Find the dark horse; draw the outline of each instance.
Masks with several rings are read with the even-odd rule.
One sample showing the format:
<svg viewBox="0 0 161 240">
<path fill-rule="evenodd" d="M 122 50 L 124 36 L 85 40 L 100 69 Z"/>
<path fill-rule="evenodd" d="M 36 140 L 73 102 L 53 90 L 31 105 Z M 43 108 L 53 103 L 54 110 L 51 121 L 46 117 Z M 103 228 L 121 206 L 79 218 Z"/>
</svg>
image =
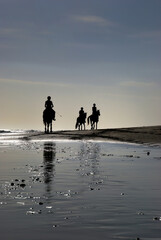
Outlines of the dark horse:
<svg viewBox="0 0 161 240">
<path fill-rule="evenodd" d="M 52 132 L 52 120 L 55 120 L 55 111 L 52 109 L 45 109 L 43 112 L 43 120 L 45 127 L 45 133 L 49 133 L 49 129 L 50 127 L 50 132 Z"/>
<path fill-rule="evenodd" d="M 99 120 L 100 112 L 101 111 L 97 110 L 94 116 L 93 114 L 91 115 L 87 118 L 88 126 L 90 122 L 91 126 L 91 129 L 97 129 L 97 125 Z"/>
<path fill-rule="evenodd" d="M 85 129 L 85 125 L 87 113 L 82 114 L 84 115 L 78 117 L 76 122 L 75 129 L 79 128 L 77 129 L 82 130 L 83 130 L 83 125 L 84 127 L 84 131 Z"/>
</svg>

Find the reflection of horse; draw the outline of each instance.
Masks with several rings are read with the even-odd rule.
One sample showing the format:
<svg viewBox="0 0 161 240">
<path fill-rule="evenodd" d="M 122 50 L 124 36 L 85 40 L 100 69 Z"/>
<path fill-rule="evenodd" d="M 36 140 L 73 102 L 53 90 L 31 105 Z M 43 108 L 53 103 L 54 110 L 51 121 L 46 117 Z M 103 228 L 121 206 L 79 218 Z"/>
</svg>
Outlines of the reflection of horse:
<svg viewBox="0 0 161 240">
<path fill-rule="evenodd" d="M 82 130 L 84 125 L 84 131 L 85 129 L 85 125 L 87 113 L 82 114 L 84 115 L 78 117 L 76 122 L 75 129 L 79 128 L 77 129 Z"/>
<path fill-rule="evenodd" d="M 50 127 L 50 132 L 52 132 L 52 120 L 55 120 L 55 111 L 52 109 L 45 109 L 43 112 L 43 120 L 45 127 L 45 133 L 49 133 L 49 129 Z"/>
<path fill-rule="evenodd" d="M 87 119 L 88 125 L 90 122 L 91 126 L 91 129 L 97 129 L 97 125 L 99 120 L 100 112 L 98 109 L 94 115 L 90 115 Z"/>
<path fill-rule="evenodd" d="M 55 168 L 55 164 L 54 160 L 55 162 L 56 152 L 56 147 L 55 143 L 51 142 L 46 142 L 48 143 L 44 143 L 44 150 L 43 154 L 44 164 L 44 183 L 46 184 L 46 188 L 47 192 L 49 192 L 51 191 L 53 176 L 54 178 Z"/>
</svg>

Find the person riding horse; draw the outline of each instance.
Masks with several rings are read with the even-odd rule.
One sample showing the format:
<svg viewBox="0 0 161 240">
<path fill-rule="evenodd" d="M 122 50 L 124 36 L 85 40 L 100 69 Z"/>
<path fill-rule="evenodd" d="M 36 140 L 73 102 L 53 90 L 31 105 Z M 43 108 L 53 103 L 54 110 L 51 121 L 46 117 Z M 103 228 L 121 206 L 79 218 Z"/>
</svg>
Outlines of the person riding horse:
<svg viewBox="0 0 161 240">
<path fill-rule="evenodd" d="M 97 108 L 95 103 L 94 102 L 92 109 L 92 115 L 95 116 L 97 112 Z"/>
<path fill-rule="evenodd" d="M 51 98 L 49 95 L 47 98 L 47 101 L 45 101 L 45 112 L 47 113 L 51 113 L 52 114 L 52 118 L 55 122 L 55 111 L 53 109 L 54 106 L 52 100 L 51 102 Z"/>
<path fill-rule="evenodd" d="M 47 99 L 47 101 L 45 101 L 45 110 L 43 112 L 43 120 L 45 127 L 45 132 L 49 133 L 47 132 L 49 132 L 49 128 L 50 128 L 50 132 L 52 132 L 52 120 L 56 121 L 54 120 L 56 120 L 55 117 L 55 111 L 53 109 L 54 106 L 50 96 L 48 96 Z"/>
<path fill-rule="evenodd" d="M 79 117 L 82 118 L 84 117 L 84 110 L 82 106 L 81 109 L 79 112 Z"/>
<path fill-rule="evenodd" d="M 80 127 L 82 130 L 82 125 L 84 125 L 84 129 L 85 129 L 86 115 L 87 115 L 84 111 L 83 107 L 82 106 L 79 112 L 79 117 L 77 119 L 75 128 L 77 129 L 77 126 L 80 131 Z"/>
<path fill-rule="evenodd" d="M 91 129 L 95 129 L 96 128 L 97 130 L 97 124 L 99 120 L 100 113 L 99 109 L 98 111 L 96 105 L 94 102 L 92 109 L 92 115 L 90 115 L 87 119 L 88 124 L 91 123 Z"/>
</svg>

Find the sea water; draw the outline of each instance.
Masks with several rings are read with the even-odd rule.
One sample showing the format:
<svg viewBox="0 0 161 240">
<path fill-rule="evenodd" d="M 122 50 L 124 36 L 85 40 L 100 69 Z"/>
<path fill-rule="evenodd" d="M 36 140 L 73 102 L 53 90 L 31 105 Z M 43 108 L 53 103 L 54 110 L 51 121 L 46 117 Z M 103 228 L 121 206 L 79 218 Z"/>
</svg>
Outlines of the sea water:
<svg viewBox="0 0 161 240">
<path fill-rule="evenodd" d="M 160 147 L 155 147 L 133 144 L 114 142 L 80 141 L 15 141 L 11 138 L 10 141 L 0 141 L 0 230 L 2 239 L 17 240 L 21 240 L 68 239 L 73 240 L 78 239 L 104 239 L 161 239 L 161 186 L 160 188 L 161 176 L 160 172 L 161 166 L 161 156 Z"/>
</svg>

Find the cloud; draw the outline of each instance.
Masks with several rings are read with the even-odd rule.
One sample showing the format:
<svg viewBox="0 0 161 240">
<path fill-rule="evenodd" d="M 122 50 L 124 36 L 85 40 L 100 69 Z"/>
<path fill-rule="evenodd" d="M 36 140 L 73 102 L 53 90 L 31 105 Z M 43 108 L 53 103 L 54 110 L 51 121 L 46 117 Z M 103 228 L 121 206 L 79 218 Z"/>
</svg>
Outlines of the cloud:
<svg viewBox="0 0 161 240">
<path fill-rule="evenodd" d="M 21 84 L 26 85 L 24 84 L 29 85 L 35 85 L 50 86 L 65 88 L 68 88 L 66 87 L 70 88 L 74 86 L 71 84 L 66 84 L 62 82 L 63 83 L 52 82 L 48 82 L 44 81 L 46 82 L 37 81 L 33 82 L 35 81 L 24 80 L 10 79 L 8 79 L 0 78 L 0 82 L 6 83 Z"/>
<path fill-rule="evenodd" d="M 93 24 L 99 25 L 102 26 L 113 26 L 116 24 L 102 17 L 91 15 L 75 15 L 71 17 L 73 18 L 72 19 L 76 20 L 78 22 Z"/>
<path fill-rule="evenodd" d="M 148 87 L 148 88 L 154 86 L 155 84 L 151 82 L 146 82 L 132 81 L 124 81 L 120 83 L 121 86 L 128 87 L 142 87 L 140 88 L 145 87 L 143 88 Z"/>
<path fill-rule="evenodd" d="M 0 36 L 4 36 L 9 38 L 12 37 L 20 38 L 20 37 L 24 39 L 29 39 L 29 38 L 31 39 L 37 35 L 45 35 L 43 36 L 53 35 L 53 31 L 51 31 L 41 28 L 43 29 L 37 29 L 35 25 L 33 24 L 28 24 L 30 25 L 26 25 L 26 27 L 22 28 L 0 28 Z"/>
<path fill-rule="evenodd" d="M 11 35 L 16 34 L 20 32 L 21 32 L 21 30 L 16 28 L 1 28 L 0 31 L 0 35 Z"/>
<path fill-rule="evenodd" d="M 154 39 L 158 38 L 161 39 L 161 30 L 156 30 L 152 31 L 144 31 L 134 34 L 128 35 L 133 38 L 137 38 L 148 39 L 146 38 L 150 39 Z"/>
</svg>

